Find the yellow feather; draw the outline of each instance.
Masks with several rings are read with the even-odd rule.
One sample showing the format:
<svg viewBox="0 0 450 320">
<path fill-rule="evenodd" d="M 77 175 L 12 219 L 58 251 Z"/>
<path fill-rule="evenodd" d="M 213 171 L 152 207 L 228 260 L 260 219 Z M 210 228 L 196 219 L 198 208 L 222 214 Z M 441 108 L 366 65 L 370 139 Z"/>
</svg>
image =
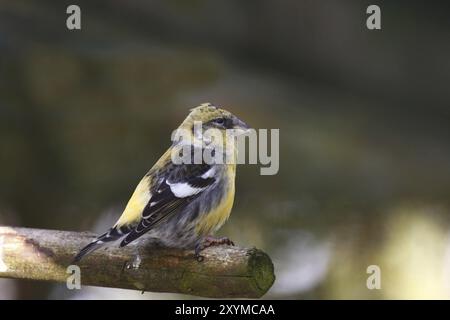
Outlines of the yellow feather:
<svg viewBox="0 0 450 320">
<path fill-rule="evenodd" d="M 129 200 L 127 205 L 123 213 L 119 219 L 116 224 L 118 226 L 127 225 L 135 223 L 141 219 L 141 215 L 144 209 L 151 197 L 150 188 L 150 178 L 147 176 L 140 181 L 133 194 Z"/>
<path fill-rule="evenodd" d="M 208 213 L 204 217 L 197 225 L 196 228 L 197 233 L 203 235 L 208 235 L 218 230 L 226 221 L 230 215 L 234 200 L 235 190 L 235 164 L 227 166 L 228 187 L 225 191 L 225 194 L 218 206 L 214 208 Z"/>
<path fill-rule="evenodd" d="M 151 196 L 150 189 L 151 188 L 153 172 L 158 168 L 164 167 L 167 162 L 171 160 L 171 148 L 169 148 L 160 158 L 144 178 L 140 182 L 137 186 L 120 218 L 116 223 L 116 226 L 129 225 L 133 224 L 138 223 L 141 218 L 143 210 L 150 200 Z"/>
</svg>

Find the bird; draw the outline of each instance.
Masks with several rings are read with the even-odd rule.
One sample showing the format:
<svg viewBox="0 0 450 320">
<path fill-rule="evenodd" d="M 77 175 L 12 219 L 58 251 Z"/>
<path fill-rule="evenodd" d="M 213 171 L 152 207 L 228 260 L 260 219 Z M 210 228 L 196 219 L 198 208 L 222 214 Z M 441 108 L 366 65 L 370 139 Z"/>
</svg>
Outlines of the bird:
<svg viewBox="0 0 450 320">
<path fill-rule="evenodd" d="M 164 247 L 169 247 L 194 250 L 194 256 L 200 261 L 202 260 L 201 251 L 210 246 L 225 244 L 234 245 L 233 241 L 226 237 L 216 238 L 212 235 L 228 220 L 234 203 L 237 150 L 234 137 L 248 132 L 250 128 L 246 123 L 228 111 L 210 103 L 204 103 L 192 109 L 176 131 L 184 133 L 189 139 L 175 139 L 169 148 L 139 182 L 120 217 L 113 226 L 79 251 L 72 263 L 77 263 L 85 256 L 102 247 L 117 243 L 119 247 L 124 247 L 145 234 L 161 243 Z M 172 155 L 180 154 L 184 149 L 193 154 L 198 151 L 209 150 L 214 157 L 217 150 L 230 157 L 234 161 L 194 161 L 194 163 L 177 163 Z M 205 133 L 212 129 L 219 133 L 223 139 L 205 139 Z M 234 136 L 228 133 L 234 131 Z"/>
</svg>

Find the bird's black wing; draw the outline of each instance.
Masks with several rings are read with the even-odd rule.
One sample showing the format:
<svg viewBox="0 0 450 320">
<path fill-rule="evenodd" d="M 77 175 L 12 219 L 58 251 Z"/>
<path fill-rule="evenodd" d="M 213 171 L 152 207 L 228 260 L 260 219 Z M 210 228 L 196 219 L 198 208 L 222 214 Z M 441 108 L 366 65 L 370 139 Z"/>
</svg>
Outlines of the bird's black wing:
<svg viewBox="0 0 450 320">
<path fill-rule="evenodd" d="M 159 173 L 155 173 L 154 179 L 158 182 L 151 191 L 152 196 L 143 211 L 141 220 L 138 224 L 122 241 L 120 245 L 122 247 L 128 244 L 141 236 L 156 226 L 166 221 L 170 217 L 184 208 L 193 200 L 202 194 L 206 190 L 216 182 L 215 172 L 215 168 L 206 164 L 190 164 L 176 165 L 170 162 L 164 170 Z"/>
</svg>

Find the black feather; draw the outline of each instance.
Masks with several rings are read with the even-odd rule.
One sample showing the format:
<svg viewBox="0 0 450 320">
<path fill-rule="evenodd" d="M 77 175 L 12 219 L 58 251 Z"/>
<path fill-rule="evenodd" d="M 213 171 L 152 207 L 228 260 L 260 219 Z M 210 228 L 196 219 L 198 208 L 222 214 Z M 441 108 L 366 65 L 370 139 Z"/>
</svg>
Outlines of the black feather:
<svg viewBox="0 0 450 320">
<path fill-rule="evenodd" d="M 85 255 L 89 254 L 94 251 L 101 247 L 106 243 L 109 242 L 114 241 L 121 237 L 123 234 L 114 227 L 107 232 L 103 234 L 80 250 L 80 251 L 75 257 L 72 262 L 72 264 L 79 262 Z"/>
<path fill-rule="evenodd" d="M 135 229 L 130 232 L 120 243 L 120 247 L 125 246 L 158 225 L 166 221 L 172 216 L 182 210 L 196 198 L 200 196 L 201 192 L 187 197 L 181 198 L 175 196 L 167 182 L 168 178 L 164 178 L 156 188 L 152 190 L 153 195 L 144 209 L 142 215 L 142 219 Z M 170 182 L 188 183 L 191 187 L 201 188 L 205 189 L 215 183 L 216 179 L 212 177 L 202 178 L 201 176 L 209 170 L 212 166 L 201 164 L 203 165 L 189 165 L 176 167 L 171 170 L 170 178 Z"/>
<path fill-rule="evenodd" d="M 80 252 L 76 255 L 72 261 L 72 264 L 76 264 L 78 262 L 86 255 L 94 251 L 100 247 L 102 246 L 102 244 L 98 244 L 99 240 L 95 240 L 80 250 Z"/>
</svg>

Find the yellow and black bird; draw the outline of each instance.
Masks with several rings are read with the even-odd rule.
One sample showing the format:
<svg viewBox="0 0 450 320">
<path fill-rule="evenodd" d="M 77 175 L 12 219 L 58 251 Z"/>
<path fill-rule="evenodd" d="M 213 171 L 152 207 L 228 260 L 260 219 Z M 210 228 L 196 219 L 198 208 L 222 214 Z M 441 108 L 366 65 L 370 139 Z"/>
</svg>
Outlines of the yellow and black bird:
<svg viewBox="0 0 450 320">
<path fill-rule="evenodd" d="M 198 149 L 213 148 L 224 151 L 225 154 L 231 154 L 232 159 L 236 159 L 236 145 L 228 142 L 234 138 L 227 133 L 231 131 L 242 133 L 250 128 L 243 121 L 224 109 L 205 103 L 193 109 L 178 129 L 188 133 L 192 139 L 175 141 L 143 178 L 137 186 L 121 216 L 113 227 L 82 249 L 74 258 L 74 262 L 78 261 L 84 256 L 101 247 L 118 242 L 121 248 L 145 234 L 160 241 L 164 246 L 189 249 L 195 249 L 195 256 L 200 257 L 200 251 L 209 246 L 220 244 L 234 244 L 227 238 L 213 238 L 212 234 L 220 228 L 229 217 L 234 202 L 235 186 L 236 161 L 210 163 L 202 162 L 174 164 L 173 154 L 186 149 L 186 141 L 192 141 L 190 146 L 193 153 Z M 219 143 L 219 139 L 209 139 L 209 146 L 196 143 L 205 131 L 212 128 L 218 130 L 225 139 Z"/>
</svg>

